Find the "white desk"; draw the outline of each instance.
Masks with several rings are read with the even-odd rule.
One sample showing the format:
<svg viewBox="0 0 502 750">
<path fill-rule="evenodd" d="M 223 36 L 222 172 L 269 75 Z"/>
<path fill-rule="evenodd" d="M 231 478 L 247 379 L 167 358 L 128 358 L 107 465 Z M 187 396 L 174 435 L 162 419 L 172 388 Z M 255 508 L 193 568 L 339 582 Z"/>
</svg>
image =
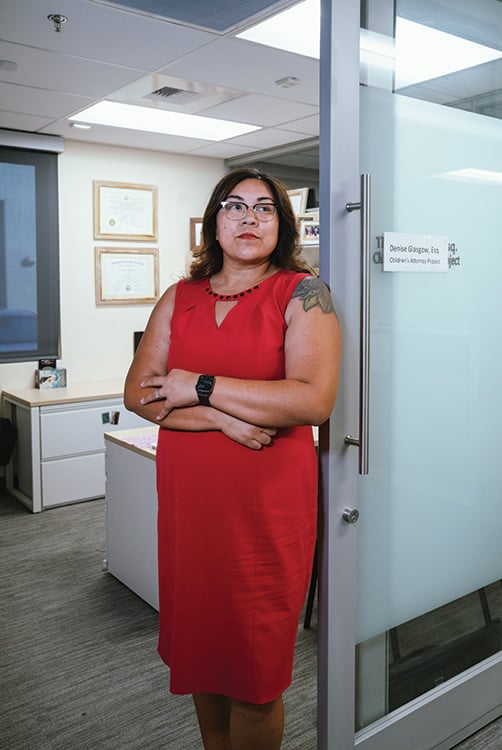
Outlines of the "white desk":
<svg viewBox="0 0 502 750">
<path fill-rule="evenodd" d="M 156 452 L 150 447 L 157 442 L 158 428 L 152 423 L 149 427 L 127 430 L 105 434 L 106 492 L 106 560 L 108 571 L 158 611 L 157 523 Z"/>
<path fill-rule="evenodd" d="M 2 395 L 3 413 L 17 427 L 18 439 L 14 455 L 6 470 L 6 485 L 9 492 L 35 513 L 49 507 L 105 496 L 104 430 L 115 430 L 147 424 L 145 420 L 126 410 L 123 404 L 123 381 L 102 382 L 76 383 L 64 388 L 42 390 L 29 388 L 4 391 Z M 109 423 L 109 419 L 117 419 L 117 424 Z"/>
<path fill-rule="evenodd" d="M 106 494 L 106 559 L 108 571 L 158 611 L 157 532 L 157 502 L 155 452 L 150 446 L 156 443 L 158 428 L 153 423 L 148 427 L 105 434 Z"/>
</svg>

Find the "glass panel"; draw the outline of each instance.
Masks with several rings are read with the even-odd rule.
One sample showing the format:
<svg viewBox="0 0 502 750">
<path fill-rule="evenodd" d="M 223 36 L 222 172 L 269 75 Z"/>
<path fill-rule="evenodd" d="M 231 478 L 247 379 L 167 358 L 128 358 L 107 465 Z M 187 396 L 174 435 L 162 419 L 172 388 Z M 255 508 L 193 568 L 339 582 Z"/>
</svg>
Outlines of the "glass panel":
<svg viewBox="0 0 502 750">
<path fill-rule="evenodd" d="M 480 589 L 453 602 L 392 629 L 388 634 L 389 710 L 393 710 L 426 692 L 502 649 L 502 582 L 498 581 L 491 585 Z"/>
<path fill-rule="evenodd" d="M 396 90 L 404 95 L 498 118 L 502 117 L 502 92 L 500 85 L 502 70 L 502 13 L 499 0 L 477 0 L 476 4 L 467 0 L 429 0 L 425 2 L 414 0 L 397 0 L 396 33 Z"/>
<path fill-rule="evenodd" d="M 359 729 L 500 649 L 502 510 L 500 506 L 501 482 L 498 466 L 498 416 L 502 411 L 500 331 L 502 304 L 499 288 L 502 259 L 498 245 L 502 227 L 499 205 L 502 180 L 502 123 L 494 116 L 484 116 L 459 106 L 461 89 L 486 86 L 500 60 L 484 63 L 482 76 L 476 68 L 447 74 L 392 93 L 389 74 L 363 67 L 366 85 L 361 88 L 361 171 L 372 174 L 371 363 L 370 475 L 359 480 L 359 503 L 358 706 L 356 724 Z M 502 24 L 502 3 L 458 4 L 414 2 L 398 2 L 398 10 L 423 24 L 434 19 L 437 27 L 460 33 L 465 27 L 488 47 L 495 44 L 490 31 L 484 41 L 479 31 Z M 382 241 L 386 232 L 399 232 L 405 248 L 413 235 L 422 235 L 424 248 L 430 236 L 446 237 L 448 271 L 437 273 L 420 264 L 420 271 L 382 271 Z M 481 10 L 489 5 L 491 14 L 483 19 Z"/>
<path fill-rule="evenodd" d="M 2 324 L 2 332 L 0 336 L 0 351 L 12 351 L 37 348 L 38 335 L 37 330 L 36 223 L 35 190 L 35 169 L 33 165 L 0 163 L 0 281 L 0 320 Z"/>
<path fill-rule="evenodd" d="M 57 158 L 56 154 L 11 148 L 0 148 L 0 362 L 36 360 L 41 357 L 57 357 L 59 353 L 59 262 Z"/>
</svg>

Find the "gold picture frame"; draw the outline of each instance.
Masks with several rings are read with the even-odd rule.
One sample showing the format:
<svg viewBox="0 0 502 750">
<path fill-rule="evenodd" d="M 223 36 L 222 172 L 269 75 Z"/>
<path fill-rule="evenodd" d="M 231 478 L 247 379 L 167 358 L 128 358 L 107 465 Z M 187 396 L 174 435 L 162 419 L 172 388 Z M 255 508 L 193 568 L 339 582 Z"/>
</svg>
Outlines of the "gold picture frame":
<svg viewBox="0 0 502 750">
<path fill-rule="evenodd" d="M 192 217 L 190 220 L 190 248 L 192 253 L 197 251 L 201 248 L 202 236 L 202 230 L 203 220 L 202 218 Z"/>
<path fill-rule="evenodd" d="M 144 241 L 156 241 L 158 237 L 158 191 L 157 186 L 93 180 L 94 235 L 94 239 Z"/>
<path fill-rule="evenodd" d="M 291 189 L 287 191 L 293 210 L 296 215 L 302 214 L 306 211 L 309 190 L 308 186 L 303 188 Z"/>
<path fill-rule="evenodd" d="M 153 304 L 159 299 L 159 281 L 158 248 L 143 248 L 95 247 L 95 293 L 97 306 L 112 305 Z"/>
</svg>

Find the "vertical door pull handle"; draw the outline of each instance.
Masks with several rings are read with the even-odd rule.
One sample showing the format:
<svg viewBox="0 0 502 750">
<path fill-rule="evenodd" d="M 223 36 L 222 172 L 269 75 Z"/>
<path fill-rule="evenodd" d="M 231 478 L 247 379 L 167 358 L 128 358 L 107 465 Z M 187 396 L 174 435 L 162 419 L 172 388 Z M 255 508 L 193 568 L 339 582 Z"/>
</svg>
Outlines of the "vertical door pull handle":
<svg viewBox="0 0 502 750">
<path fill-rule="evenodd" d="M 359 474 L 366 476 L 369 472 L 368 450 L 369 446 L 369 378 L 370 356 L 370 229 L 371 178 L 369 174 L 361 174 L 361 202 L 347 203 L 345 209 L 349 212 L 360 209 L 361 247 L 360 274 L 361 285 L 360 294 L 360 339 L 359 372 L 359 439 L 348 434 L 345 438 L 345 444 L 359 447 Z"/>
</svg>

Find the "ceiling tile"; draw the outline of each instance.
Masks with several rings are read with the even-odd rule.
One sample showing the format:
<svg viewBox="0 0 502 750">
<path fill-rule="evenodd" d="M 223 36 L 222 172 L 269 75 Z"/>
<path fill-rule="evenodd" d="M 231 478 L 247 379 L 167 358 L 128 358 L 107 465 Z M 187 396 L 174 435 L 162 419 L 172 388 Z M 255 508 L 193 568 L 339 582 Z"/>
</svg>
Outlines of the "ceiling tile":
<svg viewBox="0 0 502 750">
<path fill-rule="evenodd" d="M 59 0 L 55 5 L 54 0 L 15 0 L 15 2 L 2 2 L 1 17 L 1 35 L 2 39 L 47 50 L 118 64 L 122 64 L 147 71 L 156 69 L 210 41 L 214 36 L 206 32 L 176 25 L 104 5 L 74 0 Z M 47 15 L 58 11 L 69 19 L 57 34 Z"/>
<path fill-rule="evenodd" d="M 181 75 L 197 80 L 203 80 L 236 89 L 297 101 L 317 106 L 319 98 L 319 61 L 234 38 L 217 39 L 210 44 L 191 53 L 182 59 L 168 65 L 162 72 L 172 75 Z M 284 89 L 277 86 L 275 81 L 286 76 L 294 76 L 300 78 L 300 83 L 292 89 Z"/>
<path fill-rule="evenodd" d="M 27 132 L 39 132 L 46 126 L 52 123 L 52 118 L 48 118 L 15 112 L 11 112 L 0 110 L 0 128 L 19 130 L 23 130 Z"/>
<path fill-rule="evenodd" d="M 287 143 L 290 143 L 304 139 L 304 134 L 300 133 L 295 134 L 283 130 L 270 128 L 253 132 L 227 141 L 227 143 L 233 143 L 238 145 L 242 145 L 259 150 L 273 147 Z"/>
<path fill-rule="evenodd" d="M 268 127 L 273 126 L 299 118 L 314 114 L 318 111 L 313 106 L 255 94 L 251 94 L 234 99 L 204 110 L 202 114 L 225 119 L 233 119 L 256 125 Z"/>
<path fill-rule="evenodd" d="M 44 117 L 51 117 L 55 119 L 65 116 L 68 112 L 77 111 L 93 103 L 94 99 L 64 93 L 47 91 L 35 88 L 14 85 L 0 82 L 0 102 L 3 110 L 25 114 L 32 114 Z"/>
<path fill-rule="evenodd" d="M 23 47 L 19 45 L 0 42 L 0 59 L 15 61 L 20 60 L 16 72 L 0 71 L 0 79 L 20 85 L 93 97 L 102 97 L 119 87 L 143 75 L 143 71 L 79 58 L 64 54 L 55 54 L 42 50 Z"/>
<path fill-rule="evenodd" d="M 312 116 L 298 119 L 291 123 L 290 122 L 292 129 L 296 132 L 301 132 L 310 135 L 318 136 L 320 131 L 320 119 L 318 114 Z M 281 129 L 288 130 L 288 122 L 281 125 Z"/>
<path fill-rule="evenodd" d="M 227 142 L 220 142 L 218 143 L 212 143 L 202 147 L 190 150 L 190 153 L 195 156 L 202 156 L 227 159 L 234 157 L 243 155 L 247 153 L 253 153 L 254 148 L 234 145 Z"/>
</svg>

